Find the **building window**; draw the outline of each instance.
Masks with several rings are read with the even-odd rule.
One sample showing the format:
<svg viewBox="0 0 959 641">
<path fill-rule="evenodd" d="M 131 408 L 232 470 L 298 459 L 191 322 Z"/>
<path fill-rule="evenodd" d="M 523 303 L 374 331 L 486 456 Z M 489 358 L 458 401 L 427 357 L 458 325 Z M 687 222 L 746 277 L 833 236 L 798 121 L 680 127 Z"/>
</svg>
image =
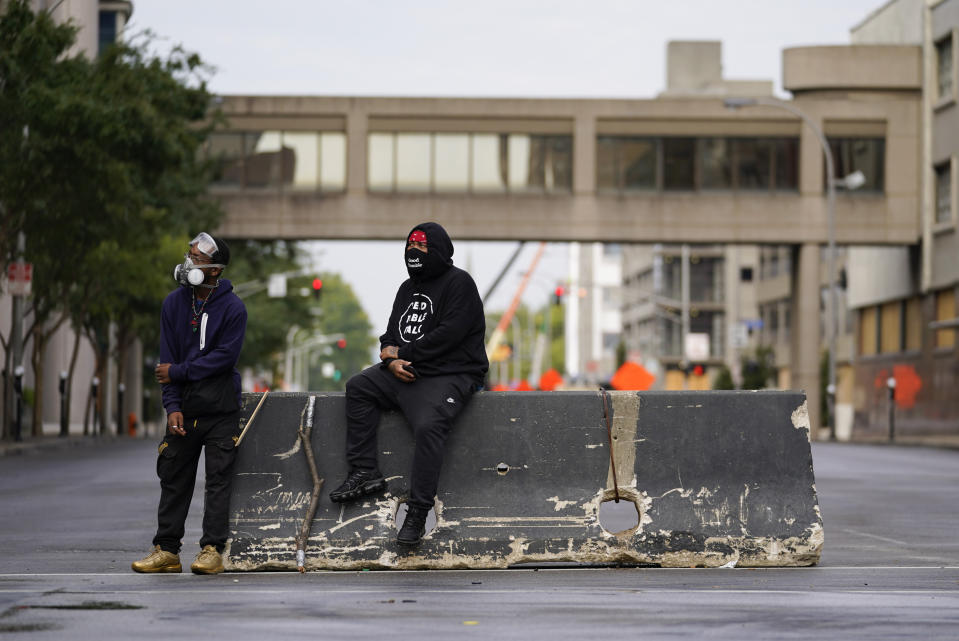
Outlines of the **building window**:
<svg viewBox="0 0 959 641">
<path fill-rule="evenodd" d="M 798 190 L 798 139 L 776 138 L 732 138 L 714 137 L 692 138 L 651 138 L 620 136 L 599 136 L 597 140 L 597 187 L 599 191 L 654 190 L 660 186 L 667 190 L 778 190 Z M 662 181 L 658 175 L 660 149 L 662 157 Z"/>
<path fill-rule="evenodd" d="M 870 356 L 877 354 L 877 330 L 878 316 L 876 307 L 867 307 L 860 310 L 859 339 L 859 353 L 864 356 Z"/>
<path fill-rule="evenodd" d="M 741 267 L 740 270 L 740 282 L 753 282 L 753 267 Z"/>
<path fill-rule="evenodd" d="M 952 97 L 953 91 L 953 48 L 952 37 L 951 34 L 935 43 L 937 72 L 937 99 L 944 99 Z"/>
<path fill-rule="evenodd" d="M 572 187 L 572 137 L 559 135 L 429 133 L 370 133 L 368 139 L 368 188 L 372 191 L 475 193 L 534 192 L 569 192 Z"/>
<path fill-rule="evenodd" d="M 799 174 L 799 141 L 795 138 L 786 138 L 772 140 L 773 150 L 773 170 L 775 177 L 774 188 L 781 190 L 798 190 Z"/>
<path fill-rule="evenodd" d="M 704 138 L 698 140 L 698 145 L 701 173 L 700 185 L 702 189 L 729 189 L 733 188 L 731 144 L 725 138 Z"/>
<path fill-rule="evenodd" d="M 935 167 L 936 210 L 935 219 L 936 223 L 946 223 L 951 222 L 952 214 L 951 215 L 952 189 L 951 162 L 945 162 Z"/>
<path fill-rule="evenodd" d="M 692 138 L 663 138 L 663 187 L 667 190 L 693 190 L 695 186 L 695 147 L 696 140 Z"/>
<path fill-rule="evenodd" d="M 638 190 L 651 190 L 657 188 L 658 141 L 652 138 L 600 136 L 597 140 L 597 186 L 599 190 L 615 190 L 619 191 Z"/>
<path fill-rule="evenodd" d="M 955 297 L 955 293 L 954 289 L 946 289 L 936 292 L 935 297 L 936 321 L 944 321 L 956 319 Z M 956 329 L 952 328 L 940 329 L 936 331 L 935 347 L 939 348 L 953 348 L 956 344 Z"/>
<path fill-rule="evenodd" d="M 281 187 L 294 190 L 329 191 L 341 191 L 345 189 L 346 175 L 346 152 L 345 135 L 341 132 L 289 132 L 270 130 L 254 132 L 219 132 L 210 135 L 205 146 L 206 157 L 214 163 L 213 186 L 259 188 Z"/>
<path fill-rule="evenodd" d="M 98 55 L 102 55 L 107 48 L 116 43 L 118 34 L 117 23 L 117 19 L 118 15 L 116 11 L 99 11 L 98 38 Z"/>
<path fill-rule="evenodd" d="M 861 192 L 883 192 L 884 186 L 885 141 L 881 138 L 829 138 L 828 142 L 834 161 L 834 179 L 841 179 L 857 170 L 862 172 L 865 178 L 865 183 L 856 191 Z"/>
</svg>

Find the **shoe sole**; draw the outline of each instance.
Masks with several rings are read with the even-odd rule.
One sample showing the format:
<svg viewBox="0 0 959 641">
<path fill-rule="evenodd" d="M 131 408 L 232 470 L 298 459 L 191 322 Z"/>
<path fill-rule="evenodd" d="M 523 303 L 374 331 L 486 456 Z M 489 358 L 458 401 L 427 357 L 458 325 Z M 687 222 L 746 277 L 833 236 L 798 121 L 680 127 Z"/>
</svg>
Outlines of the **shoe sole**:
<svg viewBox="0 0 959 641">
<path fill-rule="evenodd" d="M 369 495 L 383 491 L 386 487 L 385 479 L 380 479 L 367 482 L 360 487 L 354 490 L 337 494 L 330 493 L 330 498 L 332 502 L 339 503 L 351 501 Z"/>
<path fill-rule="evenodd" d="M 396 540 L 397 544 L 405 546 L 413 546 L 419 544 L 423 540 L 423 536 L 422 536 L 414 540 L 402 539 L 398 537 Z"/>
<path fill-rule="evenodd" d="M 191 572 L 198 575 L 213 575 L 225 572 L 222 567 L 218 569 L 214 570 L 200 569 L 191 567 Z"/>
<path fill-rule="evenodd" d="M 182 566 L 183 565 L 179 564 L 174 566 L 165 566 L 160 568 L 152 569 L 139 569 L 135 567 L 132 568 L 134 572 L 141 573 L 182 573 Z"/>
</svg>

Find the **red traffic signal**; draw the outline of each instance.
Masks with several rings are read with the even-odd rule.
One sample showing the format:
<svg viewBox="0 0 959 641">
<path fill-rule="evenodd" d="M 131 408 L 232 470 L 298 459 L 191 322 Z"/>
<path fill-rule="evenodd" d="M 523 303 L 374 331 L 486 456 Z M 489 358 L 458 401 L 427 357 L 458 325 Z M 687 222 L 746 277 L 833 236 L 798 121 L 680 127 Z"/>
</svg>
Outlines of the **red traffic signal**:
<svg viewBox="0 0 959 641">
<path fill-rule="evenodd" d="M 554 300 L 554 305 L 560 305 L 562 300 L 563 295 L 567 292 L 563 286 L 560 285 L 555 288 L 553 300 Z"/>
<path fill-rule="evenodd" d="M 321 279 L 317 277 L 313 279 L 312 283 L 312 287 L 314 298 L 319 299 L 320 295 L 322 291 L 323 283 Z"/>
<path fill-rule="evenodd" d="M 347 342 L 345 338 L 341 338 L 336 341 L 336 344 L 337 348 L 341 349 L 345 349 L 347 345 Z"/>
<path fill-rule="evenodd" d="M 703 376 L 705 372 L 704 366 L 700 364 L 695 364 L 692 369 L 692 374 L 696 376 Z"/>
</svg>

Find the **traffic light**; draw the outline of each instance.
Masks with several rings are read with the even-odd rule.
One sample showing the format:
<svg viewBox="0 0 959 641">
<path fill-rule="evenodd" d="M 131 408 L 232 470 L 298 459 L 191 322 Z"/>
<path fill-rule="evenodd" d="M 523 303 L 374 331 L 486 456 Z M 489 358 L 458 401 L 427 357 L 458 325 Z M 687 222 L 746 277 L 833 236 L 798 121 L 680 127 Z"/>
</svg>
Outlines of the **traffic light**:
<svg viewBox="0 0 959 641">
<path fill-rule="evenodd" d="M 565 290 L 563 286 L 560 285 L 555 288 L 554 292 L 553 305 L 561 305 L 562 301 L 562 297 L 565 293 Z"/>
<path fill-rule="evenodd" d="M 346 348 L 347 344 L 347 342 L 345 338 L 341 338 L 336 341 L 336 347 L 341 350 Z"/>
<path fill-rule="evenodd" d="M 317 277 L 312 280 L 312 287 L 313 295 L 316 300 L 319 300 L 322 292 L 323 283 L 320 278 Z"/>
<path fill-rule="evenodd" d="M 691 371 L 692 375 L 699 377 L 705 375 L 705 369 L 703 365 L 697 363 L 692 366 Z"/>
</svg>

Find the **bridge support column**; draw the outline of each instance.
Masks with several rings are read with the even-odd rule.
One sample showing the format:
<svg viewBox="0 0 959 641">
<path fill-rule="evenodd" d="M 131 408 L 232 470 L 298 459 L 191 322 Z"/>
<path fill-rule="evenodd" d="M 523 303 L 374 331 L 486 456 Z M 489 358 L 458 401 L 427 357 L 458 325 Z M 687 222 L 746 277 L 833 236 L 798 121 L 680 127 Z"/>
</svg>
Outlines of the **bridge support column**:
<svg viewBox="0 0 959 641">
<path fill-rule="evenodd" d="M 792 388 L 805 390 L 810 423 L 811 438 L 815 439 L 822 424 L 821 412 L 820 365 L 821 337 L 820 248 L 818 244 L 807 243 L 792 246 L 791 318 L 791 352 L 790 363 Z"/>
</svg>

